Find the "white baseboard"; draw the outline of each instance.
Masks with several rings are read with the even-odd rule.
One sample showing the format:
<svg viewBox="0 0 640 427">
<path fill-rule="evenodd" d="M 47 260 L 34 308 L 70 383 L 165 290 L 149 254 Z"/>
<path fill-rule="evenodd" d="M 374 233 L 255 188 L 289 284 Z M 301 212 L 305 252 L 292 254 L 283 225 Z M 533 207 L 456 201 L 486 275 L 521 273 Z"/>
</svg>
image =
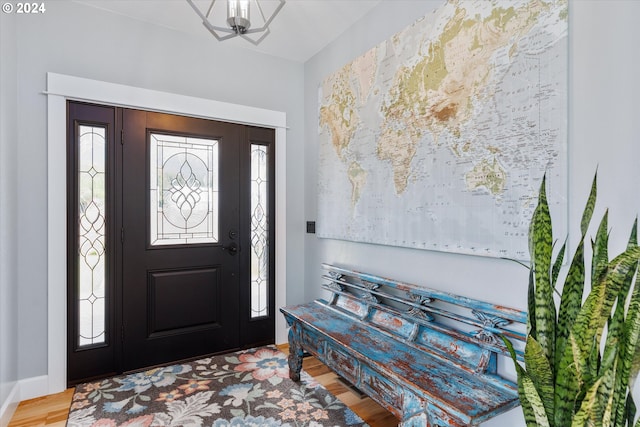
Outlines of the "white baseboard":
<svg viewBox="0 0 640 427">
<path fill-rule="evenodd" d="M 35 377 L 20 380 L 14 385 L 6 399 L 5 402 L 1 402 L 0 411 L 0 427 L 6 427 L 11 419 L 19 403 L 19 402 L 47 395 L 49 390 L 49 379 L 47 375 Z"/>
<path fill-rule="evenodd" d="M 20 401 L 31 399 L 43 396 L 49 394 L 49 380 L 48 375 L 44 375 L 25 379 L 19 381 L 19 397 Z"/>
<path fill-rule="evenodd" d="M 19 401 L 19 384 L 15 383 L 4 402 L 0 402 L 0 427 L 6 427 L 9 423 L 18 405 Z"/>
</svg>

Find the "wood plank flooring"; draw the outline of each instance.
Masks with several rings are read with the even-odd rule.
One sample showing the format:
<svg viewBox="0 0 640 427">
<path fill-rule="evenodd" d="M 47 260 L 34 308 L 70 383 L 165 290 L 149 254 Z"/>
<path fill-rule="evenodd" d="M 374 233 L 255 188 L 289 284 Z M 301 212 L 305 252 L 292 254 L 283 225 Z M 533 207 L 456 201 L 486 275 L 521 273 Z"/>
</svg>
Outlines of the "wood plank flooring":
<svg viewBox="0 0 640 427">
<path fill-rule="evenodd" d="M 359 394 L 343 383 L 336 374 L 325 365 L 313 357 L 306 357 L 303 363 L 303 369 L 312 376 L 329 391 L 349 407 L 372 427 L 390 427 L 398 425 L 398 420 L 394 416 L 372 400 Z M 60 393 L 21 402 L 7 427 L 22 427 L 45 426 L 65 427 L 73 392 L 73 388 Z M 281 346 L 280 350 L 287 352 L 288 346 Z"/>
<path fill-rule="evenodd" d="M 74 389 L 71 388 L 59 393 L 42 397 L 21 402 L 15 412 L 9 424 L 10 427 L 45 426 L 65 427 Z"/>
<path fill-rule="evenodd" d="M 314 357 L 306 357 L 303 362 L 303 369 L 313 377 L 331 393 L 339 399 L 363 419 L 368 424 L 372 427 L 389 427 L 398 425 L 398 419 L 392 414 L 371 399 L 365 396 L 361 396 L 359 392 L 355 391 L 343 383 L 333 371 Z"/>
</svg>

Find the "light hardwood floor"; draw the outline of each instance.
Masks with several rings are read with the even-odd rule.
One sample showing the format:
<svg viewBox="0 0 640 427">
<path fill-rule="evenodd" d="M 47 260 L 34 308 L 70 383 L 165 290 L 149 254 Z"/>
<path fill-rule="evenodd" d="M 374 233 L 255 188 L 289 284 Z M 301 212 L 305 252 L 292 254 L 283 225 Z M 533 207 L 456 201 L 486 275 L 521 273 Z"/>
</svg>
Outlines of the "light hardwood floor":
<svg viewBox="0 0 640 427">
<path fill-rule="evenodd" d="M 342 383 L 336 374 L 323 364 L 313 357 L 306 357 L 303 363 L 303 369 L 312 376 L 329 391 L 348 406 L 366 422 L 372 427 L 386 427 L 397 426 L 398 421 L 394 416 L 372 400 L 361 396 L 346 385 Z M 47 426 L 64 427 L 65 425 L 74 389 L 69 389 L 61 393 L 21 402 L 18 407 L 8 427 Z M 288 348 L 283 346 L 280 350 L 287 352 Z"/>
</svg>

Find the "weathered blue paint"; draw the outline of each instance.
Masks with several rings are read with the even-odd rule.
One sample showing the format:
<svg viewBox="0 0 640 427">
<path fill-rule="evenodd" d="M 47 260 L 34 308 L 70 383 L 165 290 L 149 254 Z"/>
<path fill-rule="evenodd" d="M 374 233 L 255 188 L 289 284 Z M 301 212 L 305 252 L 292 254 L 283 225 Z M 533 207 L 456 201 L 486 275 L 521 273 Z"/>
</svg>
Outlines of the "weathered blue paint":
<svg viewBox="0 0 640 427">
<path fill-rule="evenodd" d="M 402 426 L 475 426 L 520 404 L 515 383 L 496 374 L 497 355 L 508 355 L 507 350 L 502 343 L 500 335 L 508 336 L 522 356 L 527 313 L 460 296 L 331 266 L 322 265 L 328 272 L 323 287 L 333 293 L 328 301 L 322 299 L 306 304 L 286 307 L 281 310 L 290 326 L 289 337 L 290 352 L 289 363 L 291 378 L 298 382 L 304 351 L 309 352 L 398 417 Z"/>
</svg>

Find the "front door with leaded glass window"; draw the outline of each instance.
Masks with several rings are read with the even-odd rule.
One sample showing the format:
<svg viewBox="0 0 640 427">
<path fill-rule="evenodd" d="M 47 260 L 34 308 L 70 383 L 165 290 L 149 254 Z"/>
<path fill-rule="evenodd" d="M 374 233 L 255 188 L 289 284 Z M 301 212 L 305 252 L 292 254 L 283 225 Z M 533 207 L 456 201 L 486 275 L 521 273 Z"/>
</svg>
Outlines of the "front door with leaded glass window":
<svg viewBox="0 0 640 427">
<path fill-rule="evenodd" d="M 125 110 L 123 117 L 123 257 L 123 303 L 124 349 L 123 370 L 127 371 L 170 361 L 239 347 L 239 259 L 240 150 L 244 129 L 240 125 L 134 110 Z"/>
<path fill-rule="evenodd" d="M 68 382 L 72 384 L 82 380 L 269 342 L 274 340 L 273 226 L 269 226 L 273 213 L 273 130 L 160 113 L 70 103 L 70 161 L 75 164 L 70 169 L 70 232 L 69 359 Z"/>
</svg>

